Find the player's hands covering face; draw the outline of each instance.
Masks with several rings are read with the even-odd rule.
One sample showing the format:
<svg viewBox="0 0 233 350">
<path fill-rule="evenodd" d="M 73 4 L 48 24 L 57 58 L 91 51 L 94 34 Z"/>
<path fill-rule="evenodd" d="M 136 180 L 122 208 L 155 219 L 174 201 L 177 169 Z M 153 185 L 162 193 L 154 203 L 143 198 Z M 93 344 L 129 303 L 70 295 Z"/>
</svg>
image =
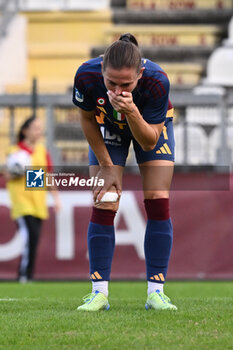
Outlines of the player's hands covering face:
<svg viewBox="0 0 233 350">
<path fill-rule="evenodd" d="M 128 114 L 133 112 L 135 105 L 133 101 L 132 94 L 133 93 L 129 92 L 123 91 L 121 95 L 118 95 L 113 92 L 114 91 L 108 90 L 107 95 L 108 93 L 109 100 L 111 104 L 116 111 L 127 115 Z"/>
</svg>

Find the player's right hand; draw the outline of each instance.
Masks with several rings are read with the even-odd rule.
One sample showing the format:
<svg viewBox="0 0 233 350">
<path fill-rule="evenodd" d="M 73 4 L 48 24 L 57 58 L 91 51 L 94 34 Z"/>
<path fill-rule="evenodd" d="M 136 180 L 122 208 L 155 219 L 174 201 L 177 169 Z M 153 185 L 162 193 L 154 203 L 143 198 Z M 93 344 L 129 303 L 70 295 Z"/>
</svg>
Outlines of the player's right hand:
<svg viewBox="0 0 233 350">
<path fill-rule="evenodd" d="M 119 178 L 119 176 L 114 165 L 112 166 L 101 166 L 99 171 L 96 176 L 99 178 L 97 179 L 103 179 L 104 181 L 104 185 L 102 186 L 98 186 L 98 185 L 93 188 L 93 199 L 95 203 L 99 203 L 106 192 L 110 191 L 114 192 L 115 191 L 118 195 L 119 198 L 121 194 L 121 182 Z"/>
</svg>

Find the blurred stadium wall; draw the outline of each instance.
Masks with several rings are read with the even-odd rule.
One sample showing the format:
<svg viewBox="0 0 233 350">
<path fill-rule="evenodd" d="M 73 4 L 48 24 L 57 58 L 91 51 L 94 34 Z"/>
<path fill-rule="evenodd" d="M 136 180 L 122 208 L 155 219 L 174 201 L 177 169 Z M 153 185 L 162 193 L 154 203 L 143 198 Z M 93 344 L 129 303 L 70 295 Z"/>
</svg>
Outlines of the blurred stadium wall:
<svg viewBox="0 0 233 350">
<path fill-rule="evenodd" d="M 0 5 L 0 168 L 3 172 L 8 146 L 15 141 L 15 135 L 21 122 L 34 111 L 45 124 L 45 141 L 52 154 L 55 165 L 62 171 L 87 164 L 87 144 L 82 134 L 76 109 L 71 104 L 71 94 L 74 74 L 77 68 L 84 60 L 103 54 L 105 47 L 123 32 L 131 32 L 137 36 L 144 56 L 159 63 L 168 74 L 171 84 L 171 99 L 175 107 L 176 167 L 175 184 L 171 196 L 171 209 L 174 226 L 174 247 L 168 278 L 233 278 L 232 257 L 232 237 L 233 195 L 231 173 L 233 157 L 233 56 L 232 52 L 233 32 L 233 0 L 90 0 L 85 2 L 81 0 L 1 0 Z M 88 263 L 86 241 L 86 232 L 91 205 L 91 196 L 89 192 L 61 191 L 63 210 L 56 217 L 51 209 L 50 219 L 45 224 L 40 246 L 36 277 L 42 279 L 65 279 L 88 278 Z M 113 278 L 144 278 L 143 238 L 145 225 L 145 214 L 142 205 L 142 194 L 137 189 L 126 188 L 117 218 L 116 249 L 113 267 Z M 15 278 L 20 251 L 20 239 L 9 216 L 9 199 L 5 189 L 4 177 L 0 175 L 0 218 L 1 222 L 0 249 L 0 278 Z M 127 176 L 129 184 L 137 178 L 137 174 L 131 171 Z M 131 151 L 128 163 L 129 167 L 136 164 Z"/>
</svg>

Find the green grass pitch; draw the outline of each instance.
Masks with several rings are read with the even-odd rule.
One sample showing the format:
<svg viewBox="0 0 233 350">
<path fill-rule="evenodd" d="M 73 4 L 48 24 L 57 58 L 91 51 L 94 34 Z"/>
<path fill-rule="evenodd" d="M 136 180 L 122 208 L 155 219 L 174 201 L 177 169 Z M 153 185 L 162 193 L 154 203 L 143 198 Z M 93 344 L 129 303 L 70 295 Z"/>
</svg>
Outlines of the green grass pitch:
<svg viewBox="0 0 233 350">
<path fill-rule="evenodd" d="M 129 349 L 168 350 L 172 349 L 197 350 L 205 349 L 222 350 L 233 349 L 233 282 L 168 282 L 165 289 L 166 293 L 178 307 L 179 311 L 146 311 L 144 307 L 146 296 L 146 283 L 138 282 L 111 282 L 109 301 L 111 306 L 110 310 L 97 313 L 85 313 L 76 311 L 77 306 L 80 305 L 82 297 L 90 291 L 90 283 L 82 282 L 38 282 L 21 285 L 17 283 L 5 283 L 0 283 L 0 349 L 9 350 L 7 349 L 27 350 L 94 349 L 118 350 Z"/>
</svg>

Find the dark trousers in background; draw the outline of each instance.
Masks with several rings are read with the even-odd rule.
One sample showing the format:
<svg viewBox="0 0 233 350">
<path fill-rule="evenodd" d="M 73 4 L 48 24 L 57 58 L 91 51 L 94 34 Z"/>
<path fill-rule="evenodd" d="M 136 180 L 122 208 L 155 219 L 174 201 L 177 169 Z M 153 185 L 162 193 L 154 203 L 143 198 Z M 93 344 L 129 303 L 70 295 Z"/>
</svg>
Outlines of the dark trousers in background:
<svg viewBox="0 0 233 350">
<path fill-rule="evenodd" d="M 32 216 L 29 215 L 20 217 L 15 221 L 17 221 L 18 229 L 22 238 L 23 245 L 22 254 L 19 266 L 18 273 L 18 279 L 24 278 L 28 280 L 33 279 L 34 269 L 36 258 L 38 244 L 40 235 L 42 220 Z"/>
</svg>

